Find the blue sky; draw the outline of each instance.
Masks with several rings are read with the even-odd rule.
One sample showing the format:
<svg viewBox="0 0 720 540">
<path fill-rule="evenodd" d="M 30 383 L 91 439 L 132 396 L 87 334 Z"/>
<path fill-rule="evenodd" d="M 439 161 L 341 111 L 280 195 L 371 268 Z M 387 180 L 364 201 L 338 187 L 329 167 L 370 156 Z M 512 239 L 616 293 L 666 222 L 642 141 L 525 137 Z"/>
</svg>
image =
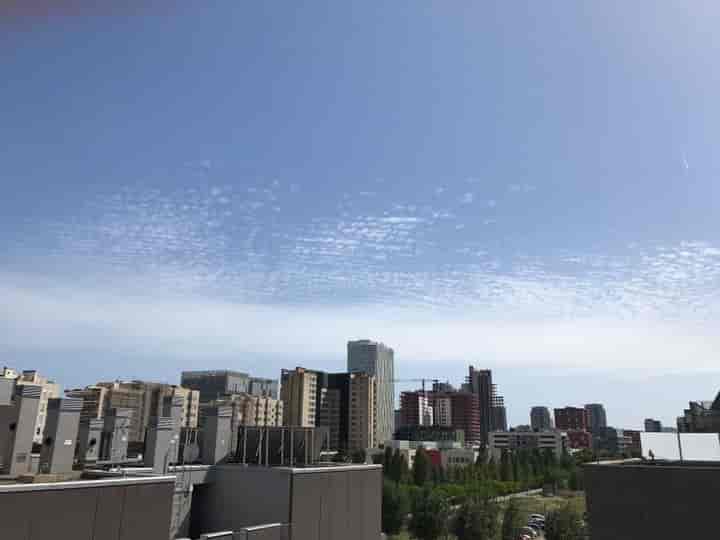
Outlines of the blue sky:
<svg viewBox="0 0 720 540">
<path fill-rule="evenodd" d="M 255 3 L 226 2 L 180 7 L 158 2 L 151 8 L 57 9 L 48 16 L 14 10 L 0 22 L 0 100 L 0 298 L 0 359 L 17 367 L 38 367 L 69 387 L 114 377 L 177 380 L 182 368 L 229 367 L 275 377 L 281 367 L 343 368 L 345 340 L 369 336 L 395 346 L 399 376 L 462 379 L 469 364 L 494 368 L 513 423 L 526 423 L 529 406 L 605 402 L 611 423 L 636 428 L 646 415 L 672 422 L 689 399 L 711 399 L 720 386 L 717 326 L 720 309 L 720 192 L 718 34 L 719 7 L 709 2 L 539 2 L 366 2 Z"/>
</svg>

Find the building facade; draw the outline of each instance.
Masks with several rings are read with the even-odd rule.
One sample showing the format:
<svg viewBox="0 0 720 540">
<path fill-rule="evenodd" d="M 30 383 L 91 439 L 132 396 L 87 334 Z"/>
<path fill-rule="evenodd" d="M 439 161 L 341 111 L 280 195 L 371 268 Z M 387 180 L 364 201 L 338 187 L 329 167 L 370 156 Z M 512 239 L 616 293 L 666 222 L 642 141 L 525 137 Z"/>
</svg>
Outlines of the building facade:
<svg viewBox="0 0 720 540">
<path fill-rule="evenodd" d="M 490 455 L 498 462 L 504 450 L 530 450 L 537 449 L 541 451 L 548 450 L 552 451 L 556 458 L 560 458 L 566 450 L 566 437 L 564 433 L 557 431 L 529 432 L 508 431 L 504 432 L 491 432 L 489 435 L 489 445 Z"/>
<path fill-rule="evenodd" d="M 300 367 L 293 370 L 281 370 L 281 399 L 284 404 L 284 424 L 287 426 L 316 427 L 316 418 L 318 378 L 317 373 Z"/>
<path fill-rule="evenodd" d="M 329 431 L 329 440 L 330 448 L 334 450 L 348 450 L 348 437 L 350 393 L 350 373 L 318 373 L 319 402 L 317 410 L 317 425 L 327 427 Z"/>
<path fill-rule="evenodd" d="M 418 426 L 416 425 L 428 426 L 434 424 L 434 418 L 432 401 L 429 397 L 429 393 L 417 391 L 411 392 L 402 392 L 400 398 L 401 410 L 401 424 L 405 426 Z"/>
<path fill-rule="evenodd" d="M 489 440 L 489 434 L 492 429 L 492 414 L 493 396 L 494 392 L 492 380 L 492 374 L 491 370 L 476 370 L 473 366 L 469 366 L 468 385 L 472 393 L 476 395 L 479 414 L 479 435 L 481 444 L 488 444 Z"/>
<path fill-rule="evenodd" d="M 277 380 L 264 378 L 250 377 L 249 382 L 249 393 L 256 396 L 267 397 L 274 399 L 278 399 L 279 391 L 278 389 L 279 385 Z"/>
<path fill-rule="evenodd" d="M 204 371 L 184 371 L 181 375 L 181 386 L 194 390 L 200 391 L 200 400 L 204 402 L 220 398 L 226 395 L 248 393 L 250 393 L 250 376 L 246 373 L 228 370 L 208 370 Z"/>
<path fill-rule="evenodd" d="M 104 416 L 105 402 L 108 391 L 106 387 L 92 386 L 88 386 L 90 387 L 66 390 L 64 394 L 68 397 L 83 399 L 83 403 L 80 418 L 82 423 L 94 419 L 99 419 Z"/>
<path fill-rule="evenodd" d="M 462 430 L 465 435 L 465 440 L 467 444 L 479 444 L 482 440 L 480 409 L 478 405 L 478 399 L 477 394 L 470 392 L 454 392 L 444 396 L 450 398 L 452 421 L 451 428 Z"/>
<path fill-rule="evenodd" d="M 452 408 L 452 400 L 448 395 L 444 395 L 441 393 L 434 393 L 433 398 L 433 412 L 435 424 L 439 426 L 449 427 L 453 425 Z M 451 391 L 450 394 L 455 392 Z"/>
<path fill-rule="evenodd" d="M 689 408 L 684 410 L 684 415 L 677 420 L 677 427 L 679 432 L 694 433 L 720 433 L 720 392 L 714 401 L 694 401 L 689 403 Z"/>
<path fill-rule="evenodd" d="M 378 407 L 376 390 L 377 384 L 375 377 L 366 373 L 351 373 L 349 381 L 349 393 L 350 397 L 348 427 L 348 450 L 364 450 L 376 447 L 378 432 L 378 427 L 375 413 Z"/>
<path fill-rule="evenodd" d="M 584 408 L 586 413 L 587 430 L 593 433 L 598 432 L 607 427 L 607 418 L 605 409 L 603 404 L 593 403 L 595 404 L 586 404 Z"/>
<path fill-rule="evenodd" d="M 660 421 L 653 419 L 649 418 L 644 420 L 644 428 L 645 432 L 662 432 L 662 425 Z"/>
<path fill-rule="evenodd" d="M 104 388 L 103 407 L 103 413 L 112 408 L 130 410 L 130 427 L 128 437 L 128 441 L 132 443 L 144 443 L 146 431 L 152 419 L 170 416 L 169 406 L 175 396 L 182 398 L 182 409 L 179 428 L 196 428 L 198 424 L 200 396 L 199 391 L 169 384 L 145 381 L 115 382 L 99 382 L 93 387 L 89 387 L 84 390 L 93 393 L 97 391 L 93 388 Z M 82 397 L 81 391 L 71 391 L 68 397 Z M 88 408 L 85 413 L 87 415 L 94 414 L 94 405 L 92 409 Z"/>
<path fill-rule="evenodd" d="M 394 432 L 394 403 L 395 399 L 394 380 L 394 350 L 381 343 L 368 340 L 348 341 L 347 348 L 347 372 L 356 373 L 361 372 L 375 377 L 377 394 L 376 398 L 377 408 L 375 412 L 375 421 L 377 425 L 377 429 L 375 442 L 379 444 L 391 440 Z"/>
<path fill-rule="evenodd" d="M 587 414 L 585 408 L 572 407 L 568 406 L 568 407 L 554 409 L 555 428 L 559 430 L 574 430 L 587 431 Z"/>
<path fill-rule="evenodd" d="M 547 407 L 539 406 L 534 406 L 530 412 L 530 424 L 533 431 L 545 431 L 553 429 L 553 421 L 549 410 Z"/>
<path fill-rule="evenodd" d="M 589 432 L 581 430 L 566 430 L 567 440 L 567 446 L 571 449 L 576 450 L 591 449 L 593 446 L 593 437 Z"/>
</svg>

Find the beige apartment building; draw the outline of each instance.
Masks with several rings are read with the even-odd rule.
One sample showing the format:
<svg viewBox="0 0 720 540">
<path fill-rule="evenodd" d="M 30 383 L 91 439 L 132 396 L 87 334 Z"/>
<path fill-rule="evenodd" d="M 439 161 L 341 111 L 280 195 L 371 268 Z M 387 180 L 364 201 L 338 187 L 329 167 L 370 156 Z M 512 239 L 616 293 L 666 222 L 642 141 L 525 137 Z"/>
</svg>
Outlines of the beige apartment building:
<svg viewBox="0 0 720 540">
<path fill-rule="evenodd" d="M 267 397 L 251 395 L 246 393 L 229 395 L 200 404 L 200 421 L 202 425 L 203 410 L 219 406 L 227 406 L 231 408 L 231 448 L 234 452 L 237 447 L 237 437 L 240 426 L 263 426 L 274 427 L 283 425 L 284 403 L 280 400 Z"/>
<path fill-rule="evenodd" d="M 298 367 L 294 370 L 281 370 L 281 399 L 284 404 L 284 425 L 289 426 L 316 427 L 317 389 L 317 373 Z"/>
<path fill-rule="evenodd" d="M 374 376 L 363 373 L 351 373 L 349 381 L 348 432 L 348 449 L 353 450 L 374 448 L 377 438 L 377 419 L 375 413 L 377 409 L 377 382 Z"/>
<path fill-rule="evenodd" d="M 105 388 L 105 392 L 100 410 L 104 411 L 110 408 L 124 408 L 132 410 L 132 418 L 128 438 L 129 442 L 140 442 L 144 441 L 146 430 L 152 417 L 169 416 L 166 406 L 174 396 L 183 396 L 183 405 L 181 427 L 196 428 L 198 424 L 199 406 L 199 392 L 174 385 L 142 381 L 134 381 L 126 382 L 116 381 L 114 382 L 99 382 L 93 387 L 88 387 L 83 391 L 91 391 L 91 395 L 99 395 L 96 388 Z M 81 397 L 80 391 L 72 391 L 71 397 Z M 93 408 L 86 414 L 92 414 Z"/>
<path fill-rule="evenodd" d="M 109 389 L 105 387 L 97 386 L 91 386 L 84 388 L 72 389 L 64 391 L 67 397 L 84 399 L 80 417 L 81 423 L 92 419 L 98 419 L 104 417 L 105 404 Z"/>
</svg>

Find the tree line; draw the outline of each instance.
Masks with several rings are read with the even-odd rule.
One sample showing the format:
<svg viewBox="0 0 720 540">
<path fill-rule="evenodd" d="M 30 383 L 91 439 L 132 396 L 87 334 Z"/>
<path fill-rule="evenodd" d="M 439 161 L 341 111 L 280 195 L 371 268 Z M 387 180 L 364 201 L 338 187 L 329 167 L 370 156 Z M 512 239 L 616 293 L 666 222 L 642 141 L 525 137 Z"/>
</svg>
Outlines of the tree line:
<svg viewBox="0 0 720 540">
<path fill-rule="evenodd" d="M 543 486 L 564 487 L 575 490 L 582 489 L 582 473 L 574 459 L 566 454 L 558 461 L 553 453 L 535 450 L 507 451 L 502 453 L 498 461 L 480 454 L 475 463 L 462 467 L 443 467 L 432 461 L 428 453 L 422 448 L 417 449 L 412 470 L 401 451 L 386 448 L 382 455 L 376 457 L 375 462 L 383 465 L 384 478 L 382 516 L 383 530 L 390 535 L 397 535 L 405 526 L 415 538 L 422 540 L 441 539 L 452 533 L 460 540 L 517 540 L 519 530 L 523 525 L 517 503 L 512 498 L 505 504 L 497 503 L 497 497 Z M 547 515 L 546 540 L 578 540 L 585 539 L 581 517 L 569 506 Z"/>
</svg>

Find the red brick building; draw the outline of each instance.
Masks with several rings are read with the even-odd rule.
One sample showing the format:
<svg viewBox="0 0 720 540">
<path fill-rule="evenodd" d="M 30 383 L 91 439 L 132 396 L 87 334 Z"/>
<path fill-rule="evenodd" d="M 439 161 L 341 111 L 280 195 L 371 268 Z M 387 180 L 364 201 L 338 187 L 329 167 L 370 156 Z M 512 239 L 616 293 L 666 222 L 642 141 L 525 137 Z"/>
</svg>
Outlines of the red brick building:
<svg viewBox="0 0 720 540">
<path fill-rule="evenodd" d="M 576 450 L 587 449 L 592 448 L 592 437 L 590 433 L 586 431 L 576 430 L 567 430 L 567 444 L 568 448 Z"/>
<path fill-rule="evenodd" d="M 554 408 L 555 428 L 559 430 L 573 430 L 586 431 L 588 427 L 587 413 L 585 408 L 571 407 L 567 407 L 563 408 Z"/>
</svg>

